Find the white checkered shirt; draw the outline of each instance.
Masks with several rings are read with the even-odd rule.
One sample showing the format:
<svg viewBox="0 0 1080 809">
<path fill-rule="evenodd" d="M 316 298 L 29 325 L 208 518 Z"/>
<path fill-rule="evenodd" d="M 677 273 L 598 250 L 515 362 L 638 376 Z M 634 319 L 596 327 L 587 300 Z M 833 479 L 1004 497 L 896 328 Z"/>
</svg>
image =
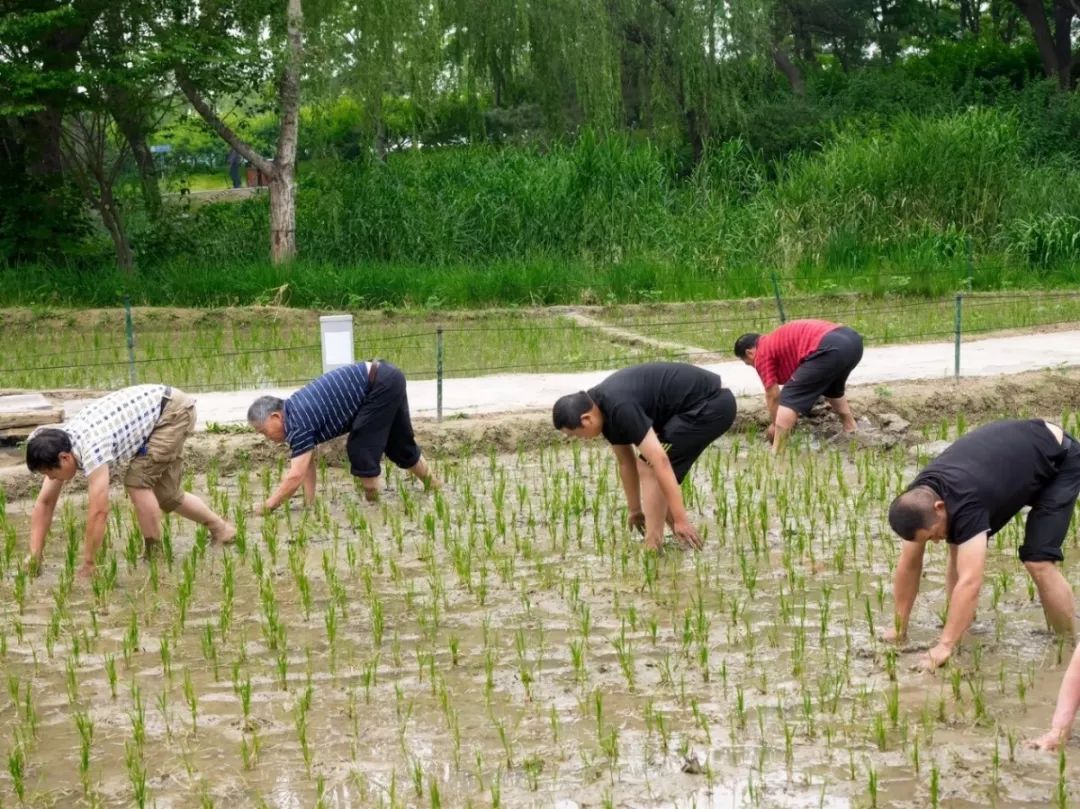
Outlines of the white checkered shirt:
<svg viewBox="0 0 1080 809">
<path fill-rule="evenodd" d="M 58 427 L 71 436 L 74 458 L 85 475 L 89 475 L 97 468 L 106 464 L 120 464 L 133 458 L 146 443 L 161 414 L 163 398 L 167 389 L 164 384 L 147 384 L 122 389 L 92 402 L 76 413 L 71 420 Z"/>
</svg>

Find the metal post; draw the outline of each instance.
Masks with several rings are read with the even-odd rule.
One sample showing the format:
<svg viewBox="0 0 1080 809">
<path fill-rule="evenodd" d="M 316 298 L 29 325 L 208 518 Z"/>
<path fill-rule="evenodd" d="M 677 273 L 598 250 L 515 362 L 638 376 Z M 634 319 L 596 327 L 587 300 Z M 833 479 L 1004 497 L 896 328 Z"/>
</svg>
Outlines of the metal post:
<svg viewBox="0 0 1080 809">
<path fill-rule="evenodd" d="M 781 324 L 786 323 L 786 315 L 783 306 L 778 278 L 774 270 L 771 275 L 775 299 Z"/>
<path fill-rule="evenodd" d="M 960 357 L 961 345 L 962 323 L 962 306 L 963 296 L 960 292 L 955 295 L 955 333 L 954 356 L 954 379 L 958 380 L 960 373 Z"/>
<path fill-rule="evenodd" d="M 436 365 L 437 387 L 437 420 L 441 422 L 443 415 L 443 360 L 444 354 L 443 331 L 443 327 L 438 327 L 436 333 Z"/>
<path fill-rule="evenodd" d="M 133 385 L 137 384 L 137 378 L 135 362 L 135 355 L 134 332 L 130 296 L 125 295 L 124 299 L 125 317 L 126 340 L 127 344 L 129 365 L 129 384 Z"/>
</svg>

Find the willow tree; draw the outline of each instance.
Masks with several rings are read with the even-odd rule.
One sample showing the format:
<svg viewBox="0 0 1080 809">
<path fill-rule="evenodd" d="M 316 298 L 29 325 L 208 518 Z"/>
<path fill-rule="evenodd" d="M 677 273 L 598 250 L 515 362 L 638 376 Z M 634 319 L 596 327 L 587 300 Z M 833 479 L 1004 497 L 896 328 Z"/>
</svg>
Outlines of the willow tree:
<svg viewBox="0 0 1080 809">
<path fill-rule="evenodd" d="M 296 256 L 296 163 L 300 113 L 305 15 L 302 0 L 226 0 L 212 4 L 195 4 L 180 0 L 166 0 L 167 13 L 156 34 L 168 55 L 179 89 L 210 128 L 268 179 L 270 203 L 270 256 L 275 263 L 289 262 Z M 279 123 L 275 155 L 262 155 L 229 121 L 217 105 L 220 100 L 262 95 L 267 82 L 273 85 Z"/>
<path fill-rule="evenodd" d="M 490 3 L 485 0 L 443 0 L 453 54 L 474 82 L 485 79 L 494 103 L 510 103 L 525 98 L 538 100 L 553 119 L 567 125 L 585 124 L 597 129 L 620 128 L 679 132 L 690 148 L 694 162 L 700 159 L 719 119 L 728 117 L 744 88 L 731 62 L 758 58 L 736 40 L 756 27 L 764 27 L 763 5 L 757 0 L 728 3 L 717 0 L 509 0 L 504 3 Z"/>
<path fill-rule="evenodd" d="M 359 101 L 364 117 L 364 129 L 370 134 L 372 151 L 383 160 L 389 147 L 384 103 L 388 97 L 406 98 L 412 103 L 414 114 L 409 135 L 414 144 L 418 144 L 425 109 L 444 88 L 446 62 L 443 55 L 444 28 L 439 6 L 429 0 L 373 0 L 369 2 L 339 3 L 329 10 L 308 41 L 309 85 L 314 89 L 313 98 L 316 106 L 321 102 L 332 102 L 343 96 Z"/>
</svg>

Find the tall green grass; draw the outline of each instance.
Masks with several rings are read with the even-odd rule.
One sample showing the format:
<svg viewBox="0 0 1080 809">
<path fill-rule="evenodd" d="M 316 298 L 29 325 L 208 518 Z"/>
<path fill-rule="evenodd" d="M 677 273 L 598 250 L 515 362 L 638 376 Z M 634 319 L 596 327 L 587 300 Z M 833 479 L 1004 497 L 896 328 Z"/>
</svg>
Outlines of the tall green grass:
<svg viewBox="0 0 1080 809">
<path fill-rule="evenodd" d="M 264 302 L 275 296 L 303 306 L 529 304 L 717 298 L 768 294 L 773 272 L 800 291 L 940 292 L 954 288 L 959 278 L 979 289 L 1068 284 L 1080 281 L 1080 160 L 1064 152 L 1042 158 L 1019 115 L 994 109 L 975 109 L 945 117 L 900 117 L 884 127 L 843 131 L 818 152 L 768 165 L 738 140 L 714 145 L 690 174 L 676 151 L 627 137 L 584 136 L 572 144 L 525 147 L 475 146 L 394 154 L 385 165 L 374 161 L 306 163 L 301 168 L 297 224 L 302 260 L 285 271 L 267 264 L 266 199 L 174 211 L 166 224 L 138 232 L 139 274 L 132 280 L 98 268 L 8 268 L 3 270 L 0 303 L 47 301 L 109 305 L 126 291 L 140 302 L 194 305 Z"/>
</svg>

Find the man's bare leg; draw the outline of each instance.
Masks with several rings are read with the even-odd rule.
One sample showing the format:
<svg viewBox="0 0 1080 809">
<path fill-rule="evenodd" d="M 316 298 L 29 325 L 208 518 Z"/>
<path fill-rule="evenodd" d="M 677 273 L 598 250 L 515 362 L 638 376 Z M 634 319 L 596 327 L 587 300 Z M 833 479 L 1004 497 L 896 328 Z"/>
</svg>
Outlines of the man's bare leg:
<svg viewBox="0 0 1080 809">
<path fill-rule="evenodd" d="M 138 526 L 144 540 L 144 555 L 148 556 L 159 546 L 161 535 L 161 511 L 156 498 L 152 490 L 148 488 L 127 487 L 127 492 L 134 506 Z"/>
<path fill-rule="evenodd" d="M 796 411 L 784 405 L 779 405 L 774 424 L 774 431 L 772 448 L 774 453 L 778 453 L 783 447 L 787 439 L 788 435 L 794 427 L 798 419 L 798 415 Z"/>
<path fill-rule="evenodd" d="M 432 473 L 425 459 L 421 456 L 417 463 L 407 469 L 407 471 L 423 483 L 426 489 L 437 489 L 441 488 L 441 483 Z"/>
<path fill-rule="evenodd" d="M 378 503 L 382 486 L 381 475 L 377 475 L 372 477 L 360 477 L 358 478 L 363 491 L 366 502 L 371 503 Z"/>
<path fill-rule="evenodd" d="M 845 395 L 835 399 L 825 398 L 832 410 L 841 418 L 844 432 L 855 432 L 857 429 L 857 424 L 853 416 L 848 402 Z"/>
<path fill-rule="evenodd" d="M 185 493 L 180 505 L 175 509 L 175 513 L 187 519 L 206 526 L 210 532 L 213 544 L 222 545 L 230 543 L 234 540 L 236 533 L 236 527 L 212 511 L 201 499 L 190 493 Z"/>
<path fill-rule="evenodd" d="M 1074 637 L 1075 627 L 1074 613 L 1075 605 L 1072 590 L 1056 563 L 1048 561 L 1024 562 L 1025 567 L 1036 584 L 1049 628 L 1059 634 L 1068 638 Z"/>
</svg>

